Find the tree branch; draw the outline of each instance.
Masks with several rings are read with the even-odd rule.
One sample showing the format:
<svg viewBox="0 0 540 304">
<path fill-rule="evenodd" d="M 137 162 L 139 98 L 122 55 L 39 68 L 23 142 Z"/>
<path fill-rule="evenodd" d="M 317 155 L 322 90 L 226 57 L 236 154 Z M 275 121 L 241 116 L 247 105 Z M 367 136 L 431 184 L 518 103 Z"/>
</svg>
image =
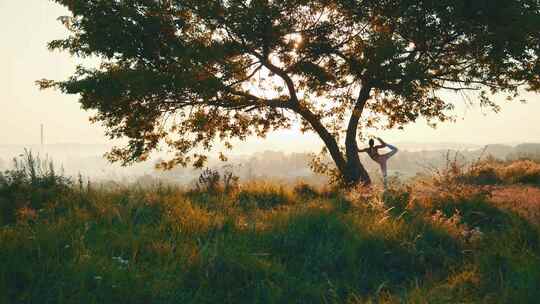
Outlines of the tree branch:
<svg viewBox="0 0 540 304">
<path fill-rule="evenodd" d="M 301 106 L 297 106 L 292 108 L 295 112 L 302 116 L 313 128 L 323 141 L 328 149 L 328 150 L 340 172 L 345 172 L 346 164 L 344 157 L 340 150 L 336 140 L 334 136 L 327 130 L 325 126 L 321 123 L 320 118 L 311 111 L 305 107 Z"/>
<path fill-rule="evenodd" d="M 244 98 L 244 101 L 234 102 L 229 102 L 221 101 L 215 104 L 216 105 L 221 107 L 230 108 L 238 108 L 238 109 L 250 107 L 256 107 L 265 106 L 273 108 L 290 108 L 289 100 L 282 98 L 269 99 L 265 99 L 243 91 L 239 91 L 232 89 L 227 89 L 227 92 L 233 95 L 238 96 Z"/>
<path fill-rule="evenodd" d="M 251 54 L 259 59 L 264 66 L 273 73 L 277 75 L 284 80 L 288 89 L 291 98 L 291 102 L 296 104 L 299 102 L 294 84 L 294 83 L 288 74 L 282 69 L 278 67 L 273 64 L 266 58 L 260 54 L 253 50 L 249 50 Z"/>
</svg>

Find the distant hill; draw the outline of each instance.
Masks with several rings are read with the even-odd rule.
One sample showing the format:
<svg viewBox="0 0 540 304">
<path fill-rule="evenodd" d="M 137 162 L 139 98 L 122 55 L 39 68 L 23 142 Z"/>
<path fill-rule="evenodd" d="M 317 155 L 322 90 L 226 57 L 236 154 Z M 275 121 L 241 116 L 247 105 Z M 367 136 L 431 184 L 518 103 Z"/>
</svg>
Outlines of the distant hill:
<svg viewBox="0 0 540 304">
<path fill-rule="evenodd" d="M 523 153 L 524 154 L 531 154 L 533 155 L 540 154 L 540 143 L 525 143 L 523 144 L 517 145 L 515 148 L 515 152 L 519 154 Z"/>
<path fill-rule="evenodd" d="M 404 142 L 397 142 L 396 145 L 402 150 L 413 151 L 421 151 L 444 150 L 469 150 L 480 149 L 483 147 L 482 145 L 466 143 L 454 143 L 450 142 L 430 143 L 405 142 Z"/>
</svg>

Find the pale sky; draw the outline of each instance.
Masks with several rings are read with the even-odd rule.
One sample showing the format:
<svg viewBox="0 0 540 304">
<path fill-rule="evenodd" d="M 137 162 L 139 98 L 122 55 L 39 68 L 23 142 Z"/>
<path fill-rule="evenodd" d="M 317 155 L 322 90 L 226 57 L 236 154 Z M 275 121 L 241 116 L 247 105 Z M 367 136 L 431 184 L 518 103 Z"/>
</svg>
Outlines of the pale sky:
<svg viewBox="0 0 540 304">
<path fill-rule="evenodd" d="M 39 128 L 42 122 L 46 127 L 46 143 L 59 143 L 74 142 L 86 144 L 107 143 L 103 130 L 99 125 L 91 125 L 88 120 L 89 114 L 80 109 L 76 96 L 67 96 L 51 90 L 39 91 L 34 82 L 42 78 L 61 80 L 70 76 L 79 60 L 65 53 L 47 51 L 46 43 L 51 40 L 66 37 L 67 32 L 56 18 L 67 14 L 66 10 L 51 1 L 43 0 L 0 0 L 0 32 L 1 36 L 0 55 L 0 144 L 32 144 L 39 143 Z M 497 114 L 483 111 L 478 108 L 466 108 L 458 101 L 457 113 L 461 118 L 455 123 L 447 123 L 434 130 L 421 121 L 402 130 L 387 131 L 374 134 L 385 138 L 389 142 L 454 142 L 488 144 L 501 143 L 540 142 L 540 125 L 537 118 L 540 113 L 540 95 L 527 94 L 520 97 L 527 99 L 528 104 L 502 102 L 502 111 Z M 299 152 L 313 150 L 321 144 L 317 135 L 303 135 L 295 130 L 272 133 L 267 139 L 253 139 L 238 146 L 238 152 L 248 152 L 268 150 L 281 150 Z"/>
</svg>

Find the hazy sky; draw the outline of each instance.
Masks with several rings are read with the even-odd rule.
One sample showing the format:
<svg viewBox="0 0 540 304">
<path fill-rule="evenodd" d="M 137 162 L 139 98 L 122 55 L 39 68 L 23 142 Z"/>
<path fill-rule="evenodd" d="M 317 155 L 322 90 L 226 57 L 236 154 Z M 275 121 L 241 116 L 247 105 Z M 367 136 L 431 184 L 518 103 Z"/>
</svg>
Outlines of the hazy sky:
<svg viewBox="0 0 540 304">
<path fill-rule="evenodd" d="M 66 31 L 56 18 L 67 13 L 63 8 L 50 1 L 44 0 L 0 0 L 0 144 L 31 144 L 39 142 L 39 127 L 42 122 L 46 127 L 46 143 L 63 143 L 67 142 L 90 143 L 106 143 L 107 139 L 103 135 L 103 129 L 98 125 L 93 125 L 88 122 L 89 114 L 80 109 L 76 96 L 66 96 L 51 90 L 39 91 L 33 82 L 42 78 L 61 80 L 69 77 L 78 61 L 65 53 L 49 52 L 45 46 L 49 40 L 66 37 Z M 460 98 L 456 95 L 458 113 L 461 117 L 458 122 L 445 124 L 434 130 L 422 122 L 408 127 L 402 131 L 388 131 L 375 134 L 382 136 L 390 142 L 458 142 L 487 144 L 494 143 L 540 142 L 540 125 L 537 118 L 540 113 L 540 95 L 529 95 L 521 96 L 528 100 L 527 104 L 503 102 L 502 112 L 497 114 L 463 106 Z M 259 150 L 276 150 L 301 151 L 310 150 L 320 145 L 319 139 L 314 135 L 302 135 L 295 130 L 276 133 L 263 140 L 255 139 L 243 144 L 239 147 L 241 152 L 249 152 Z"/>
</svg>

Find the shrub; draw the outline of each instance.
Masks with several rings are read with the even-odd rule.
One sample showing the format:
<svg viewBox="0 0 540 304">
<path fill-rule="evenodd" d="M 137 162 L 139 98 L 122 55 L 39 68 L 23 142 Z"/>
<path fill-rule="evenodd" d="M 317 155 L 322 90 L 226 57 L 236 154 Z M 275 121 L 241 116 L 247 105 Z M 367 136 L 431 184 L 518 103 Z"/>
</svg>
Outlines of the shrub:
<svg viewBox="0 0 540 304">
<path fill-rule="evenodd" d="M 540 164 L 537 163 L 530 160 L 518 160 L 520 161 L 515 161 L 499 169 L 499 174 L 504 181 L 509 184 L 513 184 L 517 183 L 528 184 L 540 185 Z"/>
<path fill-rule="evenodd" d="M 63 174 L 58 174 L 55 170 L 53 162 L 47 158 L 41 159 L 39 155 L 35 156 L 30 150 L 25 150 L 24 154 L 14 159 L 14 169 L 0 173 L 0 210 L 1 214 L 0 223 L 5 224 L 16 222 L 18 210 L 23 209 L 28 212 L 32 209 L 36 210 L 40 209 L 47 203 L 49 203 L 61 197 L 71 190 L 72 183 L 71 179 L 63 176 Z"/>
<path fill-rule="evenodd" d="M 306 183 L 302 182 L 296 185 L 293 189 L 294 194 L 301 198 L 306 199 L 312 199 L 318 196 L 319 194 L 315 188 Z"/>
<path fill-rule="evenodd" d="M 204 191 L 214 193 L 218 191 L 219 187 L 220 178 L 221 178 L 219 173 L 215 170 L 208 168 L 206 168 L 200 175 L 196 184 L 196 187 L 198 191 Z"/>
<path fill-rule="evenodd" d="M 441 185 L 445 184 L 452 185 L 460 184 L 465 185 L 502 185 L 519 184 L 540 185 L 540 163 L 533 161 L 524 159 L 508 161 L 502 161 L 489 156 L 484 159 L 480 158 L 472 163 L 459 162 L 458 157 L 459 153 L 456 153 L 453 160 L 448 153 L 446 157 L 446 166 L 442 168 L 433 170 L 432 174 L 433 180 Z"/>
<path fill-rule="evenodd" d="M 226 193 L 233 191 L 238 189 L 239 183 L 238 185 L 239 179 L 239 177 L 234 175 L 232 171 L 226 170 L 223 174 L 223 188 Z"/>
<path fill-rule="evenodd" d="M 224 171 L 221 175 L 219 171 L 214 169 L 206 168 L 200 175 L 196 183 L 196 187 L 197 191 L 202 192 L 207 192 L 211 194 L 214 194 L 220 191 L 223 191 L 227 193 L 237 190 L 238 187 L 239 177 L 234 175 L 228 166 L 226 166 Z"/>
<path fill-rule="evenodd" d="M 540 185 L 540 164 L 531 160 L 525 160 L 523 159 L 504 162 L 493 158 L 489 158 L 487 159 L 473 163 L 458 174 L 458 178 L 463 182 L 468 184 L 475 185 L 521 184 Z"/>
<path fill-rule="evenodd" d="M 491 185 L 500 184 L 502 181 L 497 173 L 497 169 L 493 166 L 489 164 L 484 164 L 480 166 L 474 167 L 468 172 L 462 176 L 467 183 L 479 185 Z"/>
</svg>

